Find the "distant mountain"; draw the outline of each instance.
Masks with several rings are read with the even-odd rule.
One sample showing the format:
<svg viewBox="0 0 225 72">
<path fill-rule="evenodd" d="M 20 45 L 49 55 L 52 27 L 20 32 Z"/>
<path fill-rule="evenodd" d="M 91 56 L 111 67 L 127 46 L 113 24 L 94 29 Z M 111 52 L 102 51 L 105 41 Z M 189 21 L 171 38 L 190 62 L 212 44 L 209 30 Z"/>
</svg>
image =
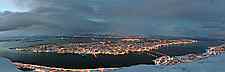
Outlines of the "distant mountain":
<svg viewBox="0 0 225 72">
<path fill-rule="evenodd" d="M 216 38 L 202 37 L 192 37 L 178 36 L 173 36 L 159 35 L 151 35 L 147 36 L 147 38 L 151 38 L 162 39 L 191 39 L 205 41 L 224 41 L 225 39 L 223 38 Z"/>
<path fill-rule="evenodd" d="M 15 36 L 0 38 L 0 42 L 5 41 L 39 41 L 53 39 L 64 39 L 77 38 L 81 37 L 94 38 L 117 38 L 126 37 L 126 35 L 112 34 L 101 34 L 93 33 L 90 33 L 86 34 L 81 34 L 77 35 L 79 34 L 72 36 L 63 36 L 65 35 L 57 36 Z M 161 39 L 191 39 L 205 41 L 224 41 L 225 39 L 221 38 L 217 38 L 201 37 L 190 37 L 178 36 L 174 36 L 158 35 L 145 35 L 145 38 Z"/>
</svg>

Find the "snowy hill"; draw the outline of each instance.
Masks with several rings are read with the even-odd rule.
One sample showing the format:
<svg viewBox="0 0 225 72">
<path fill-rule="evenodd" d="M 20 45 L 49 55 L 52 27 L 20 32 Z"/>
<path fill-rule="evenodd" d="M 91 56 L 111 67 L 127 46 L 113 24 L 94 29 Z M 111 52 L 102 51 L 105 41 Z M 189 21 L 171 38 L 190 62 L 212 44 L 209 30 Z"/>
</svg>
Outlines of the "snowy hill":
<svg viewBox="0 0 225 72">
<path fill-rule="evenodd" d="M 208 58 L 208 59 L 196 62 L 187 64 L 182 64 L 170 66 L 161 66 L 145 65 L 140 65 L 129 67 L 123 68 L 119 70 L 115 71 L 118 72 L 225 72 L 225 54 L 222 54 L 224 55 Z"/>
<path fill-rule="evenodd" d="M 15 65 L 10 64 L 10 61 L 4 58 L 0 57 L 0 72 L 18 72 L 18 71 L 15 66 Z"/>
</svg>

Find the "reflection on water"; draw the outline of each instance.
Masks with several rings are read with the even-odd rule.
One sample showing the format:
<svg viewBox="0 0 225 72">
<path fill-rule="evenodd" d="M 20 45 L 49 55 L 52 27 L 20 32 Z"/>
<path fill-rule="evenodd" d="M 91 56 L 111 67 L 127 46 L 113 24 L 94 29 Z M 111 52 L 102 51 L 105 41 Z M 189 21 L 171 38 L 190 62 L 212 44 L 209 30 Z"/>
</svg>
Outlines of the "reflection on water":
<svg viewBox="0 0 225 72">
<path fill-rule="evenodd" d="M 145 55 L 136 55 L 118 56 L 108 56 L 110 55 L 99 56 L 95 58 L 93 56 L 85 55 L 81 55 L 65 54 L 47 53 L 14 53 L 10 53 L 9 55 L 8 53 L 6 57 L 12 60 L 13 61 L 25 63 L 30 63 L 39 65 L 52 66 L 68 68 L 88 68 L 105 67 L 116 67 L 127 66 L 139 64 L 150 64 L 154 63 L 150 60 L 153 60 L 154 57 Z"/>
</svg>

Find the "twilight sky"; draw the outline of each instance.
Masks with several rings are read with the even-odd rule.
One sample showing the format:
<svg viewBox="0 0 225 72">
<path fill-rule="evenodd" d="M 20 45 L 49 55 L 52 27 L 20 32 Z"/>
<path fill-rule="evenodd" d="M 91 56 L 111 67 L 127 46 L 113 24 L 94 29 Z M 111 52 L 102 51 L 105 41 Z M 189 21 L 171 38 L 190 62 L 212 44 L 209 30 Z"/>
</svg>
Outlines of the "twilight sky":
<svg viewBox="0 0 225 72">
<path fill-rule="evenodd" d="M 56 35 L 62 33 L 70 35 L 79 32 L 116 32 L 132 34 L 159 35 L 187 36 L 198 37 L 225 38 L 225 0 L 1 0 L 0 5 L 0 36 L 4 36 L 35 35 Z"/>
</svg>

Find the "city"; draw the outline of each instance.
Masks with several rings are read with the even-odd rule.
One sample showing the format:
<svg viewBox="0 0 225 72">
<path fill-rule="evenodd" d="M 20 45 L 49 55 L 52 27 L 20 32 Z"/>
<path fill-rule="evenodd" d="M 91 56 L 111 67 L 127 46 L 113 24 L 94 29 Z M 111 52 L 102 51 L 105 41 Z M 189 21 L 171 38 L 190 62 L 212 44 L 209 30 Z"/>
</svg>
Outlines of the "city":
<svg viewBox="0 0 225 72">
<path fill-rule="evenodd" d="M 61 44 L 44 44 L 26 47 L 11 48 L 9 49 L 14 50 L 17 52 L 23 52 L 42 53 L 48 53 L 67 54 L 71 54 L 88 55 L 92 55 L 95 57 L 102 55 L 110 55 L 115 56 L 120 55 L 137 54 L 145 54 L 154 56 L 155 57 L 166 56 L 168 55 L 155 51 L 157 50 L 164 47 L 175 45 L 185 45 L 199 42 L 197 40 L 185 39 L 152 39 L 136 36 L 127 36 L 129 37 L 124 37 L 114 40 L 113 39 L 107 40 L 99 40 L 91 42 L 76 42 Z M 26 70 L 30 71 L 45 72 L 58 72 L 62 71 L 67 72 L 78 72 L 76 71 L 82 72 L 84 71 L 89 72 L 89 70 L 94 71 L 100 72 L 104 72 L 105 70 L 109 71 L 119 69 L 117 68 L 107 68 L 87 69 L 68 69 L 62 68 L 50 67 L 32 64 L 26 64 L 18 62 L 11 62 L 16 65 L 17 68 L 26 71 Z M 157 63 L 156 61 L 156 64 L 160 64 L 162 63 Z M 160 55 L 155 55 L 155 54 L 159 54 Z"/>
<path fill-rule="evenodd" d="M 225 72 L 225 0 L 0 0 L 0 72 Z"/>
<path fill-rule="evenodd" d="M 154 61 L 156 65 L 172 65 L 184 63 L 190 63 L 210 57 L 222 54 L 225 52 L 225 45 L 223 44 L 218 46 L 210 47 L 207 49 L 205 53 L 201 54 L 187 54 L 182 56 L 178 56 L 172 57 L 161 53 L 159 57 L 155 55 L 152 53 L 156 52 L 155 50 L 168 46 L 173 45 L 179 45 L 190 44 L 198 42 L 197 40 L 184 39 L 170 40 L 162 39 L 158 39 L 130 38 L 123 38 L 116 41 L 112 42 L 109 40 L 102 42 L 103 41 L 98 42 L 84 43 L 72 43 L 60 45 L 52 44 L 47 44 L 34 46 L 26 48 L 10 48 L 19 52 L 24 52 L 43 53 L 51 53 L 68 54 L 95 55 L 93 56 L 104 55 L 114 55 L 112 56 L 121 55 L 125 55 L 131 53 L 139 53 L 141 54 L 145 52 L 150 55 L 158 57 L 152 61 Z M 23 70 L 23 71 L 27 71 L 46 72 L 62 72 L 60 71 L 67 72 L 87 72 L 94 71 L 98 72 L 111 71 L 119 69 L 120 68 L 106 68 L 86 69 L 69 69 L 52 67 L 42 66 L 41 65 L 27 64 L 16 62 L 11 62 L 16 65 L 17 68 Z"/>
<path fill-rule="evenodd" d="M 112 42 L 111 40 L 104 41 L 100 41 L 87 43 L 71 43 L 59 45 L 53 44 L 47 44 L 34 46 L 26 48 L 11 48 L 14 49 L 17 51 L 24 51 L 38 53 L 65 53 L 78 54 L 82 54 L 99 55 L 101 54 L 106 55 L 123 55 L 131 53 L 151 52 L 153 52 L 158 49 L 164 47 L 171 45 L 176 45 L 189 44 L 197 42 L 196 40 L 181 39 L 175 40 L 157 39 L 150 39 L 138 38 L 131 37 L 133 38 L 129 38 L 125 37 L 127 38 L 122 38 L 117 41 Z"/>
<path fill-rule="evenodd" d="M 197 54 L 189 54 L 182 56 L 171 57 L 169 56 L 163 56 L 158 58 L 154 60 L 155 64 L 162 65 L 171 65 L 183 63 L 190 63 L 195 61 L 204 59 L 210 57 L 223 54 L 225 51 L 225 44 L 221 44 L 223 45 L 213 47 L 209 47 L 205 53 L 199 55 Z"/>
</svg>

